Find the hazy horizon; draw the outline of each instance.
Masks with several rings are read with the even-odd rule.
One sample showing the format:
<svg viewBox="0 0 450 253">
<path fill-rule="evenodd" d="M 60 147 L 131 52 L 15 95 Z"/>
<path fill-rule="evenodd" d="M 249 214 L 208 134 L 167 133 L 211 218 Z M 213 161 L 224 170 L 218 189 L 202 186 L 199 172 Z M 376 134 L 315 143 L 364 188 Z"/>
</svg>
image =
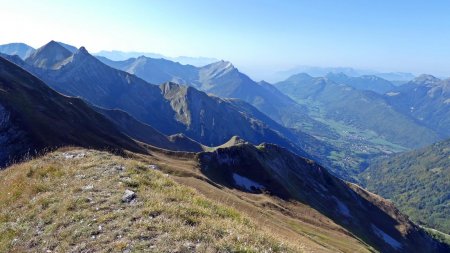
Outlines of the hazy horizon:
<svg viewBox="0 0 450 253">
<path fill-rule="evenodd" d="M 264 79 L 269 72 L 287 71 L 298 66 L 345 67 L 383 72 L 409 72 L 417 75 L 423 73 L 444 77 L 450 75 L 450 71 L 446 68 L 450 63 L 450 34 L 444 32 L 450 21 L 445 12 L 450 8 L 450 3 L 442 2 L 431 5 L 418 1 L 380 1 L 376 2 L 292 1 L 281 2 L 273 1 L 229 1 L 225 2 L 213 1 L 121 1 L 25 1 L 3 2 L 0 19 L 5 24 L 15 24 L 4 27 L 0 43 L 23 42 L 37 48 L 52 40 L 60 41 L 77 47 L 84 46 L 93 53 L 103 50 L 111 50 L 155 53 L 170 57 L 182 56 L 215 58 L 229 61 L 256 80 Z"/>
</svg>

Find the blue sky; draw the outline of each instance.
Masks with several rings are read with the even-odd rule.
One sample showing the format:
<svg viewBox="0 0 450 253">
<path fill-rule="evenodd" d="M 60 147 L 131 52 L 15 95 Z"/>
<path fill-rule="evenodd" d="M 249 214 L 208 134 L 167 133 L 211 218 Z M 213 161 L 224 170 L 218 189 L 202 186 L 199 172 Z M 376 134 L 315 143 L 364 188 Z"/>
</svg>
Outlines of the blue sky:
<svg viewBox="0 0 450 253">
<path fill-rule="evenodd" d="M 104 49 L 108 50 L 139 51 L 153 52 L 171 56 L 183 55 L 213 57 L 232 61 L 236 66 L 257 76 L 265 71 L 289 69 L 297 65 L 330 66 L 340 66 L 387 71 L 405 71 L 450 76 L 450 1 L 381 1 L 357 0 L 328 1 L 322 0 L 300 1 L 236 0 L 220 1 L 176 0 L 168 1 L 134 0 L 122 1 L 106 0 L 52 1 L 48 0 L 30 1 L 0 1 L 0 21 L 2 25 L 0 44 L 21 41 L 37 47 L 53 39 L 78 46 L 85 45 L 89 51 L 94 52 Z"/>
</svg>

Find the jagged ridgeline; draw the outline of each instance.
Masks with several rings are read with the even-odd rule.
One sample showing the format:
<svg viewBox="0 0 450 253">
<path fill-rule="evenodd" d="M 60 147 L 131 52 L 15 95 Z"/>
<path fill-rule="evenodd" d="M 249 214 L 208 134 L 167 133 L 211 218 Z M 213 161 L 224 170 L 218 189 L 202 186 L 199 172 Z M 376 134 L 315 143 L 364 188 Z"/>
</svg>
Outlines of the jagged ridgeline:
<svg viewBox="0 0 450 253">
<path fill-rule="evenodd" d="M 154 85 L 126 72 L 109 67 L 90 54 L 83 47 L 72 53 L 57 42 L 52 41 L 40 48 L 24 62 L 17 58 L 11 59 L 16 63 L 39 77 L 55 90 L 70 96 L 77 96 L 96 106 L 106 109 L 119 109 L 126 112 L 136 119 L 153 127 L 160 132 L 166 135 L 182 133 L 188 137 L 206 146 L 215 146 L 220 145 L 230 139 L 233 135 L 238 135 L 253 143 L 260 143 L 264 141 L 269 141 L 288 148 L 294 152 L 306 156 L 311 155 L 325 162 L 329 147 L 325 144 L 317 145 L 320 141 L 306 134 L 294 132 L 282 126 L 260 112 L 250 104 L 240 101 L 212 96 L 193 88 L 170 82 L 159 85 Z"/>
<path fill-rule="evenodd" d="M 153 250 L 157 251 L 256 252 L 266 251 L 281 252 L 448 252 L 449 248 L 412 222 L 389 201 L 336 177 L 319 163 L 332 148 L 310 135 L 284 126 L 260 112 L 260 107 L 241 100 L 217 97 L 196 89 L 194 85 L 187 86 L 171 82 L 153 85 L 129 73 L 109 67 L 88 53 L 85 48 L 76 49 L 53 41 L 31 53 L 24 61 L 17 56 L 0 57 L 0 142 L 5 148 L 0 153 L 1 167 L 21 159 L 31 151 L 48 153 L 34 159 L 13 165 L 0 172 L 0 234 L 0 249 L 6 251 L 134 251 Z M 259 98 L 271 93 L 285 97 L 269 84 L 249 82 L 242 86 L 243 76 L 228 62 L 218 62 L 195 70 L 200 80 L 220 80 L 225 76 L 238 76 L 232 90 L 239 91 L 240 87 L 258 85 Z M 212 92 L 228 92 L 225 86 L 206 81 L 197 87 Z"/>
</svg>

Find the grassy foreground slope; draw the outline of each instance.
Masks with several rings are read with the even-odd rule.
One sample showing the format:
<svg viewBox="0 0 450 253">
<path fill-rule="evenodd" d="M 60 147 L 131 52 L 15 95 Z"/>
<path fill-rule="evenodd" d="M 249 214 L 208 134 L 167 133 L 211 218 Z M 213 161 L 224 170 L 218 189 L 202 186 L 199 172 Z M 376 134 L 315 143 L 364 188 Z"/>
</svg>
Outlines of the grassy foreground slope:
<svg viewBox="0 0 450 253">
<path fill-rule="evenodd" d="M 51 153 L 42 158 L 13 166 L 0 173 L 0 252 L 45 252 L 49 250 L 55 252 L 139 252 L 143 251 L 162 252 L 301 252 L 300 247 L 290 247 L 286 243 L 259 229 L 251 220 L 234 209 L 207 199 L 191 188 L 180 185 L 161 172 L 151 169 L 148 163 L 122 158 L 103 152 L 88 150 L 72 150 Z M 136 198 L 128 203 L 121 200 L 126 189 L 136 192 Z"/>
<path fill-rule="evenodd" d="M 270 145 L 254 146 L 243 143 L 236 144 L 201 153 L 191 153 L 152 149 L 149 155 L 133 153 L 127 153 L 127 157 L 120 157 L 104 152 L 83 149 L 65 148 L 36 159 L 9 167 L 0 173 L 0 252 L 135 252 L 386 252 L 406 252 L 415 246 L 421 252 L 446 252 L 447 248 L 440 244 L 411 223 L 388 202 L 355 186 L 340 182 L 314 163 L 298 157 L 282 148 Z M 230 184 L 227 176 L 220 178 L 212 177 L 205 166 L 222 170 L 239 179 Z M 254 185 L 255 181 L 267 186 L 266 190 L 246 189 L 249 182 Z M 273 180 L 265 177 L 272 166 L 280 168 Z M 275 187 L 285 175 L 290 175 L 287 185 L 282 185 L 278 193 Z M 135 192 L 135 198 L 124 199 L 127 190 Z M 271 159 L 276 153 L 280 155 L 278 159 Z M 227 169 L 232 162 L 237 166 Z M 245 164 L 260 161 L 252 166 Z M 367 218 L 359 219 L 365 214 Z"/>
</svg>

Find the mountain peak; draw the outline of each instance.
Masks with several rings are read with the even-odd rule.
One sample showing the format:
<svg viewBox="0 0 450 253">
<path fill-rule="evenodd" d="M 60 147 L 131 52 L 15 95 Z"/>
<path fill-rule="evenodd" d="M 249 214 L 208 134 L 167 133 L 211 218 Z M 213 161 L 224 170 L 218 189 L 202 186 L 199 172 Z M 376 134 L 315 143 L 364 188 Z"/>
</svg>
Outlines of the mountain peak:
<svg viewBox="0 0 450 253">
<path fill-rule="evenodd" d="M 310 75 L 306 73 L 297 73 L 299 74 L 295 74 L 289 77 L 287 80 L 291 81 L 308 80 L 312 79 L 314 78 Z"/>
<path fill-rule="evenodd" d="M 89 53 L 85 47 L 83 46 L 79 48 L 75 53 L 76 54 L 82 54 L 86 55 L 87 53 L 89 56 Z"/>
<path fill-rule="evenodd" d="M 440 79 L 435 77 L 435 76 L 427 74 L 423 74 L 415 78 L 412 82 L 419 84 L 427 85 L 432 84 L 433 84 L 440 81 Z"/>
<path fill-rule="evenodd" d="M 89 58 L 90 59 L 94 59 L 96 58 L 91 55 L 90 54 L 84 46 L 82 46 L 67 60 L 73 62 L 74 62 L 82 60 Z"/>
<path fill-rule="evenodd" d="M 205 66 L 200 69 L 200 79 L 203 80 L 209 80 L 215 78 L 219 78 L 231 74 L 229 73 L 234 74 L 238 73 L 238 70 L 234 67 L 232 63 L 228 61 L 221 60 L 221 61 L 216 62 Z"/>
<path fill-rule="evenodd" d="M 36 50 L 32 47 L 24 43 L 10 43 L 8 44 L 0 45 L 0 53 L 6 54 L 9 55 L 17 55 L 23 60 L 24 60 Z"/>
<path fill-rule="evenodd" d="M 210 66 L 212 68 L 217 69 L 221 69 L 225 70 L 226 69 L 235 69 L 234 65 L 230 62 L 228 61 L 220 60 L 220 61 L 213 63 L 212 63 L 206 66 Z"/>
<path fill-rule="evenodd" d="M 46 69 L 54 69 L 58 67 L 60 62 L 69 57 L 72 53 L 56 41 L 52 40 L 43 46 L 38 49 L 26 59 L 26 62 L 36 67 Z"/>
<path fill-rule="evenodd" d="M 219 62 L 221 62 L 223 67 L 226 68 L 231 68 L 229 69 L 235 68 L 233 64 L 231 62 L 222 60 Z"/>
<path fill-rule="evenodd" d="M 37 49 L 37 51 L 41 51 L 56 50 L 66 50 L 62 45 L 57 42 L 53 40 L 52 40 L 43 46 Z"/>
</svg>

